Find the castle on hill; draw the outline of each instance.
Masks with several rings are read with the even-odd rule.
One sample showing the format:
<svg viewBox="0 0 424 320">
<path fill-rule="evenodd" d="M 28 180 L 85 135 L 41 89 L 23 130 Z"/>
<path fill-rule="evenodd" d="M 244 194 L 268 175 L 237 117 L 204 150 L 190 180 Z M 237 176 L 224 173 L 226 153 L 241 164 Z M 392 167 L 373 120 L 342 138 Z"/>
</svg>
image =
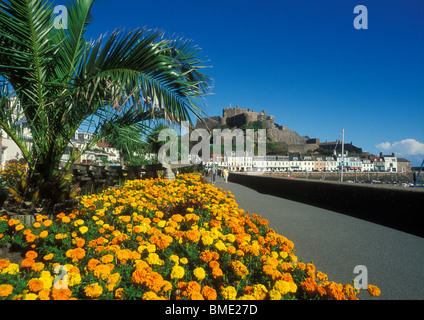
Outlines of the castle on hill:
<svg viewBox="0 0 424 320">
<path fill-rule="evenodd" d="M 286 148 L 290 152 L 294 152 L 303 154 L 310 150 L 314 151 L 319 148 L 320 139 L 310 139 L 307 137 L 299 135 L 296 131 L 290 129 L 289 127 L 280 125 L 275 123 L 275 118 L 271 115 L 267 115 L 265 110 L 263 110 L 259 113 L 254 111 L 251 109 L 245 109 L 238 106 L 231 108 L 223 108 L 223 116 L 216 116 L 204 118 L 196 123 L 196 128 L 202 128 L 208 130 L 230 128 L 230 129 L 243 127 L 243 125 L 247 126 L 251 126 L 260 122 L 262 129 L 266 129 L 267 141 L 270 142 L 275 142 Z"/>
</svg>

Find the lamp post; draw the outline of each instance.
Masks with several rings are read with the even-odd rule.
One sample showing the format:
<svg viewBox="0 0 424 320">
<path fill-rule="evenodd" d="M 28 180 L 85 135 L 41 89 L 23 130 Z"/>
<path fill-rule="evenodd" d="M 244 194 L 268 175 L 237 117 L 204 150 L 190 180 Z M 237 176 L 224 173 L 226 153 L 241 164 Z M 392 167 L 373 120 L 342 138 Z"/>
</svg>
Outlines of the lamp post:
<svg viewBox="0 0 424 320">
<path fill-rule="evenodd" d="M 341 182 L 343 182 L 343 178 L 344 162 L 344 129 L 342 129 L 342 155 L 341 172 Z"/>
</svg>

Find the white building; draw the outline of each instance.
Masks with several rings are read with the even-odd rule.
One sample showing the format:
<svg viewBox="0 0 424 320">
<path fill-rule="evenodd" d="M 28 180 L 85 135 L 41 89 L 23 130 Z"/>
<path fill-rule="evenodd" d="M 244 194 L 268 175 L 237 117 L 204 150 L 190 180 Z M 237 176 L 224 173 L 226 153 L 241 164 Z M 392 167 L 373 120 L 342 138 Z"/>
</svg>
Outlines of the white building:
<svg viewBox="0 0 424 320">
<path fill-rule="evenodd" d="M 370 172 L 374 171 L 374 165 L 370 159 L 363 159 L 362 162 L 362 171 L 365 172 Z"/>
<path fill-rule="evenodd" d="M 337 171 L 338 169 L 337 165 L 337 161 L 332 157 L 327 157 L 325 158 L 326 164 L 326 170 L 330 172 Z"/>
<path fill-rule="evenodd" d="M 394 153 L 391 154 L 393 155 L 383 155 L 382 157 L 384 160 L 384 167 L 386 172 L 397 172 L 397 160 Z"/>
<path fill-rule="evenodd" d="M 312 158 L 311 156 L 304 156 L 302 160 L 301 162 L 300 160 L 300 171 L 305 172 L 311 172 L 313 171 L 315 167 L 315 163 Z"/>
</svg>

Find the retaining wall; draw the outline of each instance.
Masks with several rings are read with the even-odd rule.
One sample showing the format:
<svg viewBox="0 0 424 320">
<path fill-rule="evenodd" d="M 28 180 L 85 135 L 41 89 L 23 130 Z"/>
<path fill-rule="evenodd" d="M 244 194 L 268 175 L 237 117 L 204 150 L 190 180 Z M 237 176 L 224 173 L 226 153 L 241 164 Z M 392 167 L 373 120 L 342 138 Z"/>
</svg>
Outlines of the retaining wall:
<svg viewBox="0 0 424 320">
<path fill-rule="evenodd" d="M 237 173 L 231 173 L 228 181 L 240 184 L 253 189 L 260 193 L 273 195 L 327 209 L 389 227 L 419 236 L 424 238 L 424 233 L 422 221 L 424 204 L 424 188 L 391 187 L 387 186 L 337 182 L 266 176 Z"/>
</svg>

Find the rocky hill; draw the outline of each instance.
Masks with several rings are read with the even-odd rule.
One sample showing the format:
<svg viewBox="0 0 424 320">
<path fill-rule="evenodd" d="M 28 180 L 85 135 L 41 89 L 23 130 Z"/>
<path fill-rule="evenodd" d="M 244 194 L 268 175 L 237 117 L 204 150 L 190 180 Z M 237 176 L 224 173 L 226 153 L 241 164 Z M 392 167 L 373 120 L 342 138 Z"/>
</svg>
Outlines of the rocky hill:
<svg viewBox="0 0 424 320">
<path fill-rule="evenodd" d="M 203 120 L 196 123 L 196 128 L 202 128 L 208 130 L 230 128 L 230 129 L 252 127 L 266 129 L 267 141 L 271 143 L 278 143 L 281 147 L 286 149 L 292 153 L 305 153 L 310 150 L 314 151 L 319 148 L 319 139 L 309 139 L 308 137 L 299 135 L 296 131 L 288 129 L 289 127 L 279 125 L 274 122 L 274 116 L 266 114 L 265 110 L 259 113 L 249 109 L 243 109 L 238 106 L 233 108 L 224 108 L 222 116 L 218 116 L 203 118 Z"/>
</svg>

